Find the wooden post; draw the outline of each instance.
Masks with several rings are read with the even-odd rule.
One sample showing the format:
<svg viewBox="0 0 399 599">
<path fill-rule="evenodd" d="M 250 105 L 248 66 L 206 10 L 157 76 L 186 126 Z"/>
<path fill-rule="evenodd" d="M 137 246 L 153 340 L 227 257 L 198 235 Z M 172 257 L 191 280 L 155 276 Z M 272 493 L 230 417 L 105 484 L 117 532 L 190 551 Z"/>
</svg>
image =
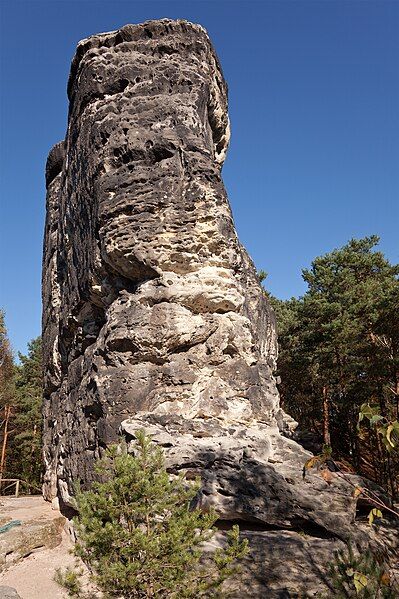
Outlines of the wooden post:
<svg viewBox="0 0 399 599">
<path fill-rule="evenodd" d="M 15 497 L 17 498 L 19 495 L 19 488 L 20 482 L 19 478 L 16 482 L 15 491 Z"/>
</svg>

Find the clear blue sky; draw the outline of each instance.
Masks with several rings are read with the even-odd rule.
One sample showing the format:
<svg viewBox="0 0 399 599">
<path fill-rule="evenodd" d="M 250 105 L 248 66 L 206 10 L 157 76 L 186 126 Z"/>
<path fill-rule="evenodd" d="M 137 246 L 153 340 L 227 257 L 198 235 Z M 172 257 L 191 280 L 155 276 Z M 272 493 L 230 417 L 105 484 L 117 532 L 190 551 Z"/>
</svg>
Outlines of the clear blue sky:
<svg viewBox="0 0 399 599">
<path fill-rule="evenodd" d="M 0 307 L 5 309 L 10 338 L 15 350 L 26 351 L 26 342 L 40 333 L 40 288 L 42 237 L 44 214 L 44 165 L 49 148 L 64 136 L 67 116 L 66 87 L 69 66 L 77 42 L 88 35 L 155 18 L 183 18 L 204 24 L 213 40 L 229 85 L 232 139 L 224 176 L 240 237 L 258 266 L 268 272 L 267 288 L 279 298 L 303 294 L 301 269 L 308 266 L 313 258 L 345 243 L 349 238 L 375 234 L 381 235 L 381 248 L 394 263 L 399 261 L 399 1 L 303 1 L 169 1 L 67 0 L 1 0 L 1 158 Z"/>
</svg>

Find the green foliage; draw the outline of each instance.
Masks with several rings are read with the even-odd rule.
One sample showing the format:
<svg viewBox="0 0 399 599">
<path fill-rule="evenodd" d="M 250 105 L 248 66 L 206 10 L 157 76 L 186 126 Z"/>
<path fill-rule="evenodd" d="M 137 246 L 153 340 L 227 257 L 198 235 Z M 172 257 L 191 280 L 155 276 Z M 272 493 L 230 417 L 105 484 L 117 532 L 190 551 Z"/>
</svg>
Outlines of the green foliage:
<svg viewBox="0 0 399 599">
<path fill-rule="evenodd" d="M 346 598 L 375 599 L 395 599 L 398 595 L 399 590 L 390 576 L 388 570 L 384 564 L 383 560 L 379 559 L 370 551 L 355 551 L 350 543 L 348 543 L 346 550 L 341 550 L 335 553 L 335 560 L 330 564 L 329 573 L 333 594 L 327 595 L 342 599 Z"/>
<path fill-rule="evenodd" d="M 4 312 L 0 310 L 0 409 L 4 408 L 4 406 L 13 403 L 14 395 L 14 364 L 13 357 L 9 342 L 5 323 Z"/>
<path fill-rule="evenodd" d="M 31 484 L 33 492 L 37 492 L 41 482 L 42 462 L 41 456 L 42 438 L 42 347 L 41 338 L 37 337 L 28 344 L 28 355 L 19 354 L 20 364 L 16 368 L 15 380 L 16 394 L 14 426 L 15 430 L 13 441 L 16 462 L 14 466 L 15 475 Z"/>
<path fill-rule="evenodd" d="M 359 424 L 367 420 L 370 427 L 374 427 L 381 439 L 387 451 L 391 452 L 399 447 L 399 424 L 398 420 L 390 420 L 380 414 L 380 405 L 372 405 L 365 403 L 361 406 L 358 418 L 358 429 L 361 430 Z"/>
<path fill-rule="evenodd" d="M 42 465 L 41 454 L 42 404 L 42 360 L 41 341 L 40 337 L 30 342 L 28 346 L 28 355 L 19 354 L 20 365 L 14 364 L 13 356 L 8 342 L 4 319 L 4 315 L 0 310 L 0 443 L 4 454 L 3 467 L 3 478 L 18 478 L 24 481 L 21 492 L 36 492 L 40 491 Z M 5 422 L 8 413 L 7 429 Z"/>
<path fill-rule="evenodd" d="M 327 443 L 330 439 L 334 455 L 349 461 L 368 476 L 385 485 L 394 494 L 398 491 L 395 477 L 399 470 L 398 459 L 384 451 L 393 435 L 395 427 L 388 430 L 389 425 L 398 420 L 399 392 L 399 320 L 397 316 L 399 308 L 399 266 L 390 264 L 381 252 L 374 251 L 379 238 L 372 236 L 357 240 L 352 240 L 342 248 L 315 259 L 310 269 L 302 271 L 308 289 L 303 297 L 286 301 L 271 299 L 277 318 L 280 348 L 278 371 L 282 381 L 280 391 L 284 408 L 304 427 L 309 428 Z M 387 426 L 385 437 L 374 427 L 361 436 L 357 426 L 359 412 L 363 404 L 376 405 L 384 422 Z"/>
<path fill-rule="evenodd" d="M 15 373 L 13 355 L 10 347 L 5 324 L 4 314 L 0 309 L 0 478 L 8 478 L 8 474 L 9 452 L 8 453 L 9 442 L 12 434 L 12 430 L 11 426 L 14 413 L 15 395 Z M 2 486 L 0 493 L 4 490 Z"/>
<path fill-rule="evenodd" d="M 370 527 L 373 523 L 375 518 L 382 518 L 383 516 L 383 515 L 380 509 L 376 508 L 374 508 L 370 510 L 368 517 L 368 520 Z"/>
<path fill-rule="evenodd" d="M 83 574 L 83 569 L 79 569 L 77 570 L 69 566 L 63 572 L 61 568 L 57 568 L 54 579 L 58 584 L 66 589 L 70 597 L 81 597 L 83 593 L 82 584 L 80 579 Z"/>
<path fill-rule="evenodd" d="M 199 483 L 189 483 L 182 475 L 172 478 L 165 469 L 163 454 L 143 433 L 138 433 L 134 456 L 121 451 L 116 445 L 107 451 L 106 457 L 99 462 L 96 471 L 102 482 L 96 482 L 89 491 L 77 493 L 76 501 L 79 514 L 76 520 L 78 539 L 75 552 L 92 571 L 92 581 L 105 598 L 117 597 L 127 599 L 151 597 L 177 599 L 197 597 L 221 597 L 221 584 L 234 574 L 237 568 L 236 562 L 247 553 L 247 541 L 239 541 L 239 531 L 237 526 L 230 531 L 226 547 L 204 557 L 204 542 L 208 541 L 215 535 L 212 527 L 218 518 L 213 509 L 205 513 L 194 507 L 193 503 L 199 490 Z"/>
<path fill-rule="evenodd" d="M 259 270 L 257 274 L 259 282 L 262 283 L 265 281 L 268 275 L 268 273 L 264 270 Z"/>
</svg>

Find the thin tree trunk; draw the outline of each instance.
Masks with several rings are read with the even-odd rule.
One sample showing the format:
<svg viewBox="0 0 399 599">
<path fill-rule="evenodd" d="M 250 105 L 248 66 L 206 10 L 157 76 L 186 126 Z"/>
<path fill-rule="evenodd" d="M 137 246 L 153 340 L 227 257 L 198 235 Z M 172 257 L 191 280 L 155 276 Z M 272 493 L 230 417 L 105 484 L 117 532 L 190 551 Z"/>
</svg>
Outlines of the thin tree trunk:
<svg viewBox="0 0 399 599">
<path fill-rule="evenodd" d="M 375 436 L 377 444 L 378 454 L 378 461 L 381 466 L 380 471 L 380 478 L 379 483 L 383 486 L 387 487 L 388 483 L 388 479 L 387 466 L 386 462 L 384 458 L 384 454 L 381 443 L 380 437 L 377 431 L 375 431 Z"/>
<path fill-rule="evenodd" d="M 7 443 L 8 433 L 8 426 L 11 413 L 11 406 L 7 405 L 4 408 L 4 428 L 2 448 L 1 454 L 0 465 L 0 484 L 2 479 L 5 468 L 6 458 Z"/>
<path fill-rule="evenodd" d="M 30 459 L 30 475 L 33 480 L 34 476 L 34 473 L 36 465 L 35 460 L 35 443 L 37 431 L 37 426 L 38 425 L 34 424 L 32 438 L 31 446 Z M 29 488 L 29 494 L 31 491 L 30 486 Z"/>
<path fill-rule="evenodd" d="M 328 388 L 325 386 L 323 386 L 323 439 L 325 445 L 331 446 L 330 423 L 330 401 L 328 395 Z"/>
<path fill-rule="evenodd" d="M 356 469 L 358 470 L 361 464 L 359 444 L 359 438 L 357 429 L 355 424 L 356 422 L 356 418 L 355 413 L 353 408 L 351 408 L 350 413 L 350 419 L 349 423 L 350 431 L 350 435 L 351 449 L 352 453 L 351 457 Z"/>
</svg>

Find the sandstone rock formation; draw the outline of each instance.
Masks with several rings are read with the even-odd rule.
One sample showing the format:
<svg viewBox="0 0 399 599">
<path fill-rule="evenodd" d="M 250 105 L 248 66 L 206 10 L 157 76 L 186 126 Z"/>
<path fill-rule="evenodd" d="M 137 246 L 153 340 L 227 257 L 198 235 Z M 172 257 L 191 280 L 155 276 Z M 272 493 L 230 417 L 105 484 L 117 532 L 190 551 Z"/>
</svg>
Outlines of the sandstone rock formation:
<svg viewBox="0 0 399 599">
<path fill-rule="evenodd" d="M 320 577 L 334 549 L 354 532 L 355 506 L 350 486 L 337 479 L 333 488 L 317 475 L 302 479 L 302 466 L 310 454 L 288 437 L 292 420 L 281 411 L 273 373 L 277 355 L 274 317 L 249 256 L 238 240 L 220 173 L 229 141 L 226 86 L 218 60 L 204 29 L 198 25 L 165 19 L 124 27 L 114 32 L 96 35 L 80 42 L 73 60 L 68 88 L 70 103 L 67 137 L 50 151 L 46 172 L 48 194 L 43 277 L 43 326 L 45 373 L 45 498 L 59 497 L 67 506 L 76 480 L 87 486 L 93 478 L 92 463 L 121 431 L 129 441 L 143 427 L 165 450 L 170 471 L 183 470 L 203 477 L 201 503 L 217 505 L 221 530 L 237 520 L 252 541 L 253 555 L 236 597 L 246 597 L 246 583 L 252 596 L 274 596 L 295 596 L 301 586 L 311 593 L 320 587 Z M 272 564 L 283 558 L 289 560 L 284 578 L 281 563 L 271 572 Z"/>
</svg>

